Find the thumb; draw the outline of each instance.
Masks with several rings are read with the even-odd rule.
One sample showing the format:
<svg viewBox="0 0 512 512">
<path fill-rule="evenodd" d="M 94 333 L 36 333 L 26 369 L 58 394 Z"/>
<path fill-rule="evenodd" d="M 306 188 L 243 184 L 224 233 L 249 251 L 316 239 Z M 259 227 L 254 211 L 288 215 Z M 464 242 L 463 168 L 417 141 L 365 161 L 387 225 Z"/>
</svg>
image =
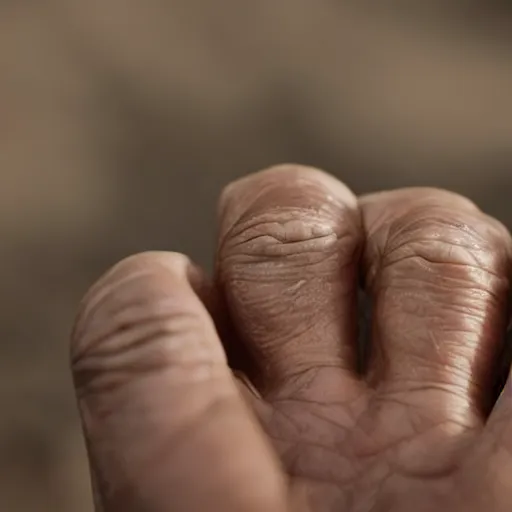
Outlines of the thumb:
<svg viewBox="0 0 512 512">
<path fill-rule="evenodd" d="M 197 271 L 184 256 L 168 253 L 148 253 L 127 259 L 115 267 L 93 287 L 84 301 L 72 336 L 71 359 L 77 397 L 87 444 L 98 510 L 110 512 L 124 511 L 169 512 L 219 511 L 226 512 L 285 512 L 287 499 L 286 483 L 276 458 L 238 392 L 212 321 L 190 284 L 190 277 L 197 278 Z"/>
</svg>

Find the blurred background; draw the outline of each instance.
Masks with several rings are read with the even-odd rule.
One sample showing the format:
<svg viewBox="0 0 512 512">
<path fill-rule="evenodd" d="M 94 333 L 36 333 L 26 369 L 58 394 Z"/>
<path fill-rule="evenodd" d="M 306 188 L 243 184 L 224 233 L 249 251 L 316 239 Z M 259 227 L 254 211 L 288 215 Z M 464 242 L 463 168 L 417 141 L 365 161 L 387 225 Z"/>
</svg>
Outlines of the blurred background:
<svg viewBox="0 0 512 512">
<path fill-rule="evenodd" d="M 13 512 L 90 512 L 89 481 L 67 365 L 68 335 L 77 305 L 86 288 L 110 265 L 130 253 L 150 249 L 170 249 L 186 252 L 208 267 L 212 259 L 216 199 L 222 187 L 236 177 L 276 163 L 295 162 L 319 166 L 339 176 L 359 193 L 408 185 L 439 185 L 468 195 L 511 227 L 512 217 L 512 4 L 503 0 L 346 1 L 308 0 L 166 0 L 0 0 L 0 308 L 0 511 Z"/>
</svg>

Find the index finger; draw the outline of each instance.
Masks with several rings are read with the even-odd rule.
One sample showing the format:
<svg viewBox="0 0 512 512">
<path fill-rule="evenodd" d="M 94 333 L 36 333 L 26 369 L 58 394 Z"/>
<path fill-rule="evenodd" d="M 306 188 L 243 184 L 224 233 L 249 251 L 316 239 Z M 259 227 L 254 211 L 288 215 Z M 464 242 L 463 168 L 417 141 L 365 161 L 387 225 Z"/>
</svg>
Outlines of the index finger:
<svg viewBox="0 0 512 512">
<path fill-rule="evenodd" d="M 71 351 L 73 375 L 98 499 L 104 512 L 145 511 L 149 512 L 212 511 L 283 512 L 286 507 L 286 486 L 276 458 L 242 400 L 229 369 L 212 321 L 192 287 L 190 277 L 196 271 L 185 256 L 163 253 L 150 253 L 131 258 L 119 264 L 94 286 L 82 305 L 72 340 Z"/>
</svg>

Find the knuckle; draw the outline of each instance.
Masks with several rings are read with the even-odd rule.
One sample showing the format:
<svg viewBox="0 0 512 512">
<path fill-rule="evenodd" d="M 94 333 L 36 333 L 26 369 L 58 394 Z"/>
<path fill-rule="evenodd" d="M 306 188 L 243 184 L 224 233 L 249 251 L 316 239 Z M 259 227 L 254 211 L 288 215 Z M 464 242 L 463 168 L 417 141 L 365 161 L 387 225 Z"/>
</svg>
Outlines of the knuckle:
<svg viewBox="0 0 512 512">
<path fill-rule="evenodd" d="M 205 355 L 205 349 L 199 345 L 204 338 L 199 332 L 202 322 L 195 295 L 188 289 L 184 275 L 186 267 L 186 257 L 177 255 L 144 254 L 126 259 L 117 265 L 93 287 L 80 308 L 71 339 L 71 364 L 75 379 L 80 385 L 89 387 L 99 383 L 112 383 L 135 373 L 143 373 L 157 369 L 196 363 Z"/>
<path fill-rule="evenodd" d="M 225 187 L 221 194 L 220 203 L 222 207 L 231 206 L 235 203 L 243 208 L 247 206 L 247 201 L 252 202 L 260 195 L 262 191 L 267 193 L 278 187 L 285 185 L 296 184 L 300 177 L 305 171 L 309 174 L 312 170 L 306 171 L 302 166 L 287 164 L 274 166 L 263 171 L 251 174 L 231 183 Z"/>
<path fill-rule="evenodd" d="M 408 212 L 402 217 L 398 219 L 390 231 L 387 256 L 388 260 L 399 259 L 409 256 L 417 257 L 433 264 L 440 263 L 463 265 L 494 271 L 503 263 L 505 240 L 499 236 L 494 226 L 476 211 L 462 211 L 444 208 L 439 206 L 427 209 L 419 209 Z"/>
<path fill-rule="evenodd" d="M 285 259 L 298 265 L 319 263 L 332 256 L 351 258 L 360 241 L 361 235 L 356 218 L 350 215 L 340 216 L 299 207 L 284 207 L 271 211 L 261 212 L 241 219 L 232 229 L 224 244 L 222 252 L 223 259 L 234 259 L 241 263 L 249 263 L 268 262 Z"/>
<path fill-rule="evenodd" d="M 128 281 L 133 278 L 140 275 L 150 275 L 154 273 L 164 273 L 177 279 L 186 274 L 187 270 L 190 265 L 190 261 L 184 254 L 165 252 L 149 251 L 126 257 L 106 272 L 89 290 L 80 304 L 80 312 L 87 309 L 91 303 L 101 295 L 103 290 L 107 289 L 109 286 L 118 282 Z"/>
<path fill-rule="evenodd" d="M 450 261 L 461 263 L 469 255 L 500 252 L 500 248 L 507 246 L 508 234 L 498 221 L 482 213 L 470 199 L 449 191 L 432 188 L 412 188 L 382 194 L 386 196 L 378 201 L 385 208 L 373 208 L 372 211 L 381 210 L 372 216 L 373 222 L 369 229 L 370 237 L 375 237 L 385 248 L 385 256 L 392 254 L 396 251 L 414 253 L 416 249 L 427 257 L 430 255 L 435 259 L 446 257 Z M 381 242 L 385 237 L 385 244 Z"/>
<path fill-rule="evenodd" d="M 344 190 L 348 191 L 348 189 L 336 179 L 324 171 L 311 166 L 287 163 L 285 164 L 280 164 L 270 167 L 265 170 L 255 174 L 252 177 L 264 184 L 266 183 L 270 184 L 281 183 L 298 186 L 306 185 L 333 185 L 338 188 L 341 186 Z"/>
<path fill-rule="evenodd" d="M 313 263 L 339 251 L 352 251 L 362 238 L 361 222 L 355 197 L 344 185 L 322 171 L 307 167 L 292 165 L 281 165 L 248 177 L 229 187 L 224 193 L 221 237 L 219 250 L 221 259 L 232 259 L 254 263 L 262 260 L 268 263 L 269 258 L 288 258 L 300 264 L 307 262 Z M 232 202 L 226 208 L 226 197 Z"/>
<path fill-rule="evenodd" d="M 227 198 L 238 195 L 240 189 L 246 189 L 263 188 L 266 186 L 282 185 L 283 183 L 288 185 L 292 184 L 301 184 L 304 180 L 315 181 L 320 177 L 321 180 L 328 176 L 325 172 L 315 168 L 296 164 L 279 164 L 266 169 L 246 176 L 232 183 L 225 188 L 222 194 L 221 198 Z"/>
<path fill-rule="evenodd" d="M 479 211 L 479 209 L 473 201 L 467 197 L 451 191 L 443 189 L 431 187 L 413 187 L 394 190 L 380 193 L 372 194 L 363 197 L 363 202 L 372 202 L 377 201 L 381 203 L 383 202 L 389 206 L 399 208 L 403 211 L 410 210 L 416 208 L 443 207 L 467 211 Z"/>
<path fill-rule="evenodd" d="M 349 224 L 353 224 L 354 213 L 357 209 L 357 200 L 346 186 L 333 177 L 322 171 L 312 168 L 289 164 L 277 166 L 255 174 L 250 175 L 228 186 L 223 192 L 220 202 L 220 213 L 222 241 L 233 238 L 233 233 L 239 234 L 246 230 L 254 230 L 259 224 L 262 234 L 269 230 L 269 235 L 279 240 L 288 233 L 292 234 L 292 238 L 297 236 L 302 240 L 317 238 L 316 230 L 324 231 L 331 226 L 335 230 L 339 224 L 339 217 L 348 217 Z M 308 236 L 311 226 L 314 231 Z M 307 226 L 301 229 L 300 225 Z"/>
<path fill-rule="evenodd" d="M 500 286 L 509 276 L 511 238 L 507 230 L 499 222 L 483 213 L 468 199 L 450 192 L 431 189 L 419 189 L 415 191 L 410 191 L 388 203 L 383 215 L 379 216 L 369 231 L 367 260 L 369 264 L 367 279 L 371 282 L 384 271 L 392 270 L 394 276 L 402 274 L 420 279 L 445 275 L 456 276 L 457 282 L 477 282 L 486 288 Z"/>
<path fill-rule="evenodd" d="M 105 277 L 111 276 L 115 276 L 119 279 L 128 276 L 142 272 L 149 274 L 161 271 L 165 268 L 168 274 L 173 275 L 177 278 L 183 276 L 187 268 L 190 264 L 188 257 L 182 254 L 169 252 L 148 251 L 127 257 L 113 267 L 111 271 L 107 273 Z"/>
</svg>

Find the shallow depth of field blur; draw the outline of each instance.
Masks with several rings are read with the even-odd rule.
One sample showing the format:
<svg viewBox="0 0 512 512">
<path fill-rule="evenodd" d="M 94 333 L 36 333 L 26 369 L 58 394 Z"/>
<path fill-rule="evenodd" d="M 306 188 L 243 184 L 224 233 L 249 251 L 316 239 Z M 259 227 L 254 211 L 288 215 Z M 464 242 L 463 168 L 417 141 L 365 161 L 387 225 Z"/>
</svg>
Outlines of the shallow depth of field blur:
<svg viewBox="0 0 512 512">
<path fill-rule="evenodd" d="M 88 476 L 67 363 L 69 329 L 78 303 L 89 284 L 120 257 L 147 249 L 169 249 L 186 252 L 208 267 L 212 259 L 216 199 L 221 188 L 235 177 L 276 163 L 299 162 L 325 168 L 340 177 L 357 192 L 412 185 L 440 185 L 468 195 L 512 227 L 512 4 L 495 0 L 328 1 L 324 0 L 224 0 L 216 3 L 203 0 L 130 1 L 112 0 L 28 0 L 0 2 L 0 333 L 0 510 L 12 512 L 91 512 Z"/>
</svg>

